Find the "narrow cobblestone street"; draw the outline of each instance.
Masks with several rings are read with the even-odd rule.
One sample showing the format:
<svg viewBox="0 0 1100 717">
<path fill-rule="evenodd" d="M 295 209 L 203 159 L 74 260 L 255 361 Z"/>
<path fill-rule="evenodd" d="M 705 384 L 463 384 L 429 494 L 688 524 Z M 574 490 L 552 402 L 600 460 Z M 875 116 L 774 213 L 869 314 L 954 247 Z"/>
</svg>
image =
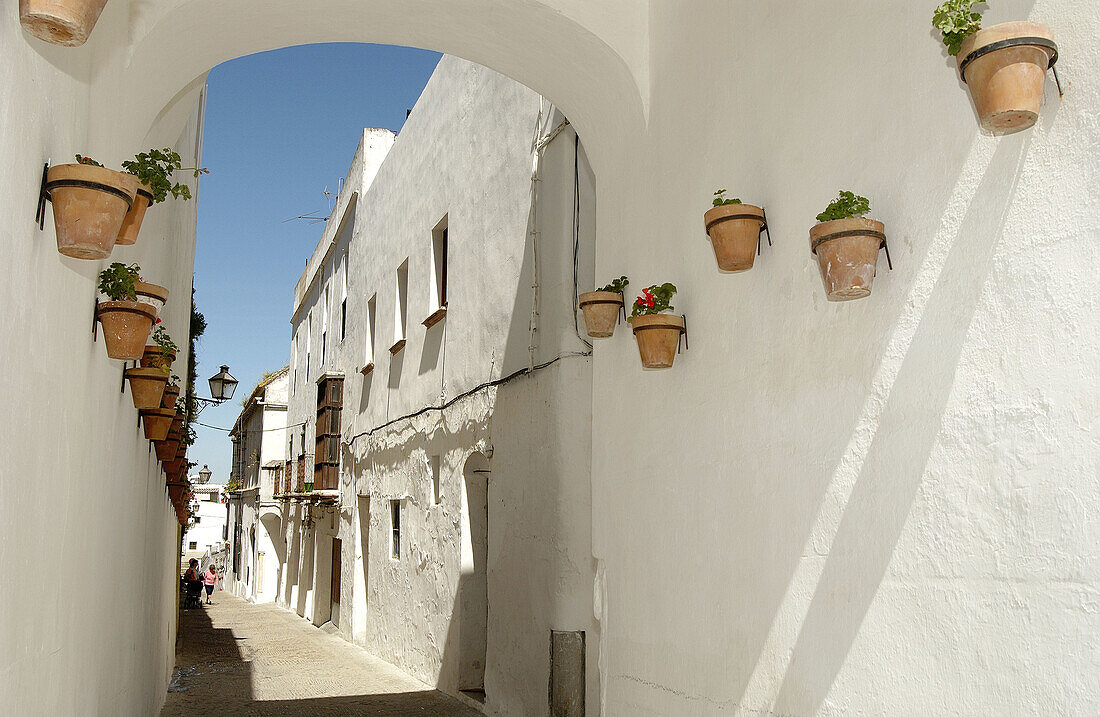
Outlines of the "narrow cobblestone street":
<svg viewBox="0 0 1100 717">
<path fill-rule="evenodd" d="M 294 715 L 375 715 L 391 717 L 473 717 L 480 714 L 335 635 L 319 630 L 295 615 L 273 605 L 253 605 L 223 592 L 216 592 L 213 605 L 182 611 L 175 673 L 161 717 L 192 717 L 199 715 L 289 716 Z"/>
</svg>

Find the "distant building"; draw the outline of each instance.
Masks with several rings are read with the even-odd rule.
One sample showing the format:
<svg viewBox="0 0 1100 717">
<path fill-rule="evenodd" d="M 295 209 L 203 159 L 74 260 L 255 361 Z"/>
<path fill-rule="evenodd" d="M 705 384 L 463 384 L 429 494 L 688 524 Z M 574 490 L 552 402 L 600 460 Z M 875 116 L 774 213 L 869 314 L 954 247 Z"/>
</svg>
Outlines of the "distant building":
<svg viewBox="0 0 1100 717">
<path fill-rule="evenodd" d="M 230 557 L 225 574 L 224 587 L 239 596 L 258 603 L 274 601 L 276 593 L 282 556 L 285 552 L 278 505 L 274 500 L 274 471 L 282 469 L 286 454 L 288 379 L 289 367 L 285 367 L 262 379 L 248 397 L 242 401 L 243 407 L 229 435 L 233 443 L 233 460 L 230 485 L 228 538 L 230 542 Z"/>
<path fill-rule="evenodd" d="M 182 543 L 182 563 L 185 567 L 190 558 L 196 558 L 205 563 L 207 554 L 219 555 L 224 548 L 227 536 L 226 532 L 227 518 L 224 486 L 219 484 L 211 484 L 204 482 L 210 478 L 205 466 L 197 475 L 190 476 L 194 497 L 192 502 L 196 509 L 191 523 L 183 534 Z"/>
<path fill-rule="evenodd" d="M 291 347 L 288 454 L 279 488 L 286 549 L 278 602 L 318 625 L 329 622 L 338 633 L 451 695 L 483 703 L 491 714 L 544 714 L 548 684 L 565 690 L 563 674 L 575 676 L 570 691 L 598 695 L 599 626 L 591 610 L 595 568 L 591 538 L 591 349 L 576 327 L 573 293 L 593 287 L 594 183 L 584 148 L 563 115 L 534 92 L 489 69 L 444 56 L 396 140 L 387 130 L 366 129 L 324 232 L 295 289 Z"/>
</svg>

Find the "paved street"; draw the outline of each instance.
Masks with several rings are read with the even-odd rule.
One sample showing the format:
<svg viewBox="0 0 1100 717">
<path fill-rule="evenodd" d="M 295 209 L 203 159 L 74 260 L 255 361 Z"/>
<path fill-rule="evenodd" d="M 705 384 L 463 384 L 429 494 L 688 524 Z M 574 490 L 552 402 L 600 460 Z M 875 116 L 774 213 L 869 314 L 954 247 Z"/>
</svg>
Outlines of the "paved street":
<svg viewBox="0 0 1100 717">
<path fill-rule="evenodd" d="M 274 605 L 253 605 L 218 591 L 213 605 L 182 611 L 175 675 L 161 717 L 192 717 L 199 715 L 287 716 L 292 715 L 384 715 L 388 717 L 473 717 L 479 713 L 401 672 L 396 668 L 336 636 L 313 627 L 299 617 Z"/>
</svg>

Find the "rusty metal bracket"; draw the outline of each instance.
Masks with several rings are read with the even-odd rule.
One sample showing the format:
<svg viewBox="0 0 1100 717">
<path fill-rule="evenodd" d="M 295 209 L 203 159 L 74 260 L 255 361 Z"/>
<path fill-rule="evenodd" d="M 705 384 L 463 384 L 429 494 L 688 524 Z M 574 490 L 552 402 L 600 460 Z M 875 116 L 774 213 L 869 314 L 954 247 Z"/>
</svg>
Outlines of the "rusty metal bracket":
<svg viewBox="0 0 1100 717">
<path fill-rule="evenodd" d="M 40 231 L 44 230 L 44 223 L 46 212 L 45 206 L 47 201 L 52 201 L 47 188 L 47 183 L 49 166 L 49 162 L 45 162 L 43 168 L 35 218 L 35 221 L 38 225 Z"/>
</svg>

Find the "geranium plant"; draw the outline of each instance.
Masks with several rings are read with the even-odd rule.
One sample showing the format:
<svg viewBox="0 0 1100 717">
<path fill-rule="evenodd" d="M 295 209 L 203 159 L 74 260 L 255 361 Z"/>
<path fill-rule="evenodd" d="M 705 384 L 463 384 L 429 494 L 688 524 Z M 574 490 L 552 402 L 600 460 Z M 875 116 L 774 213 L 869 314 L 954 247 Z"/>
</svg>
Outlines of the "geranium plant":
<svg viewBox="0 0 1100 717">
<path fill-rule="evenodd" d="M 98 277 L 99 281 L 98 290 L 112 301 L 137 301 L 135 282 L 140 281 L 139 271 L 140 267 L 136 264 L 125 265 L 115 261 L 108 268 L 101 271 Z"/>
<path fill-rule="evenodd" d="M 713 206 L 716 207 L 742 204 L 742 201 L 738 198 L 725 198 L 726 189 L 720 189 L 714 193 Z"/>
<path fill-rule="evenodd" d="M 657 314 L 674 309 L 670 302 L 677 290 L 673 284 L 669 283 L 658 285 L 653 285 L 644 289 L 642 295 L 638 296 L 633 304 L 632 318 L 642 315 Z"/>
<path fill-rule="evenodd" d="M 627 276 L 621 276 L 598 290 L 603 292 L 624 293 L 626 287 L 629 283 Z"/>
<path fill-rule="evenodd" d="M 86 165 L 90 166 L 103 167 L 103 165 L 97 161 L 89 157 L 78 154 L 76 153 L 75 158 L 78 164 Z"/>
<path fill-rule="evenodd" d="M 154 204 L 164 201 L 170 192 L 174 198 L 191 199 L 190 187 L 172 180 L 171 175 L 177 171 L 191 171 L 196 178 L 201 174 L 209 174 L 208 169 L 191 167 L 183 168 L 181 159 L 178 153 L 169 148 L 161 150 L 154 149 L 137 154 L 134 160 L 123 162 L 122 166 L 128 172 L 137 176 L 139 180 L 150 188 Z"/>
<path fill-rule="evenodd" d="M 157 325 L 153 331 L 152 338 L 155 344 L 160 348 L 161 354 L 165 361 L 164 366 L 169 366 L 179 349 L 163 326 Z M 157 322 L 159 325 L 159 318 Z"/>
<path fill-rule="evenodd" d="M 870 204 L 867 198 L 857 195 L 850 191 L 840 191 L 837 199 L 833 200 L 823 212 L 817 216 L 817 221 L 822 222 L 862 216 L 870 211 Z"/>
<path fill-rule="evenodd" d="M 974 10 L 974 6 L 984 4 L 984 0 L 947 0 L 935 10 L 933 17 L 933 26 L 941 32 L 943 40 L 951 56 L 957 56 L 965 39 L 981 29 L 982 18 L 981 13 Z"/>
</svg>

